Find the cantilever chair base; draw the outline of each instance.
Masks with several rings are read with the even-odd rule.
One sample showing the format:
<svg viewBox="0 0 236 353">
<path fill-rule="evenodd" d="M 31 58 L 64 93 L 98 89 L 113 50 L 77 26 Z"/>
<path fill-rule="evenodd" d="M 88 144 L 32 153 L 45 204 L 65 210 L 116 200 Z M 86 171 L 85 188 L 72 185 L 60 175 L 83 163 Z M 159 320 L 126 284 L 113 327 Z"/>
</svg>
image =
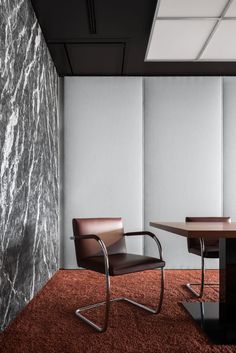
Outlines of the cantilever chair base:
<svg viewBox="0 0 236 353">
<path fill-rule="evenodd" d="M 157 237 L 153 233 L 145 231 L 124 233 L 121 218 L 102 218 L 98 219 L 73 219 L 74 237 L 70 238 L 75 240 L 75 246 L 78 252 L 76 252 L 78 265 L 86 268 L 91 269 L 87 261 L 89 260 L 80 262 L 79 242 L 86 240 L 87 241 L 86 246 L 82 247 L 82 258 L 86 258 L 91 260 L 92 255 L 97 254 L 98 248 L 91 245 L 88 241 L 95 240 L 102 251 L 104 264 L 104 269 L 101 271 L 96 266 L 93 270 L 97 272 L 102 272 L 105 276 L 105 301 L 78 308 L 75 313 L 79 318 L 99 332 L 105 332 L 108 326 L 110 303 L 116 301 L 125 301 L 151 313 L 156 314 L 160 312 L 162 304 L 164 292 L 164 269 L 165 263 L 162 257 L 162 249 L 161 244 Z M 159 302 L 156 308 L 152 308 L 125 297 L 110 299 L 110 275 L 128 274 L 128 273 L 144 271 L 150 269 L 157 269 L 158 267 L 161 271 L 160 287 L 160 293 Z M 109 263 L 109 257 L 105 241 L 110 234 L 111 240 L 114 235 L 114 231 L 116 236 L 114 242 L 116 248 L 116 252 L 114 255 L 124 254 L 132 256 L 131 254 L 127 254 L 126 249 L 123 244 L 124 236 L 144 235 L 149 236 L 155 241 L 159 252 L 159 258 L 154 258 L 137 255 L 143 259 L 140 260 L 130 261 L 129 267 L 123 268 L 123 273 L 119 273 L 114 274 L 112 264 L 112 259 Z M 98 307 L 104 305 L 104 317 L 102 326 L 97 325 L 96 323 L 86 317 L 82 314 L 84 311 Z M 90 229 L 94 232 L 96 225 L 100 233 L 105 232 L 106 236 L 104 240 L 96 234 L 90 234 Z M 110 258 L 111 260 L 113 255 L 112 254 Z M 116 240 L 118 236 L 119 241 Z M 112 242 L 109 245 L 111 246 Z"/>
<path fill-rule="evenodd" d="M 185 285 L 188 290 L 192 293 L 198 298 L 202 298 L 204 293 L 204 288 L 206 285 L 209 286 L 219 286 L 219 283 L 205 283 L 204 278 L 205 280 L 205 266 L 204 255 L 205 247 L 204 240 L 203 238 L 199 238 L 200 243 L 201 259 L 201 283 L 188 283 Z M 191 286 L 200 286 L 200 288 L 199 292 L 198 292 Z"/>
<path fill-rule="evenodd" d="M 153 314 L 157 314 L 160 312 L 163 300 L 164 290 L 164 271 L 162 267 L 161 272 L 161 289 L 159 302 L 157 308 L 152 308 L 145 305 L 139 303 L 131 299 L 125 297 L 121 297 L 112 299 L 108 299 L 110 296 L 110 290 L 107 294 L 107 300 L 102 302 L 100 302 L 79 308 L 75 311 L 75 314 L 82 320 L 92 327 L 97 331 L 101 333 L 106 331 L 108 324 L 108 318 L 110 303 L 113 302 L 120 301 L 124 301 L 136 306 Z M 81 314 L 81 312 L 89 310 L 103 305 L 106 305 L 104 323 L 103 327 L 101 327 L 96 324 L 91 320 Z"/>
<path fill-rule="evenodd" d="M 199 293 L 192 288 L 192 286 L 201 286 L 201 283 L 187 283 L 185 286 L 187 289 L 197 297 L 200 298 L 203 296 L 203 291 L 201 294 L 201 289 Z M 219 286 L 219 283 L 204 283 L 204 286 Z"/>
<path fill-rule="evenodd" d="M 189 283 L 185 284 L 186 288 L 198 298 L 202 298 L 204 293 L 204 289 L 205 285 L 210 286 L 219 286 L 219 283 L 205 283 L 204 278 L 205 280 L 205 267 L 204 258 L 219 258 L 219 239 L 216 245 L 211 243 L 212 239 L 206 239 L 199 237 L 200 246 L 200 255 L 199 252 L 199 247 L 196 247 L 196 244 L 192 242 L 195 239 L 188 239 L 188 251 L 193 254 L 201 256 L 201 283 Z M 185 220 L 187 222 L 226 222 L 231 223 L 231 217 L 186 217 Z M 192 286 L 201 286 L 198 293 Z M 209 241 L 210 240 L 210 244 Z"/>
</svg>

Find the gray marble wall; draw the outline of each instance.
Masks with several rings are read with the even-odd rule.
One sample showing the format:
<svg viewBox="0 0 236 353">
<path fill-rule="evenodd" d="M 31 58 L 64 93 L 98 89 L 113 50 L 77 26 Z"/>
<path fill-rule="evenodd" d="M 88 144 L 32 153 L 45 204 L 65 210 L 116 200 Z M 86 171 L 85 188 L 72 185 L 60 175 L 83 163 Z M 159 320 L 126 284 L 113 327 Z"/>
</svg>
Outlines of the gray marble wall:
<svg viewBox="0 0 236 353">
<path fill-rule="evenodd" d="M 59 160 L 58 95 L 58 78 L 39 26 L 31 6 L 30 0 L 0 0 L 0 124 L 0 328 L 4 329 L 8 324 L 53 274 L 58 269 L 59 239 L 58 233 L 59 215 L 59 171 L 58 164 Z"/>
</svg>

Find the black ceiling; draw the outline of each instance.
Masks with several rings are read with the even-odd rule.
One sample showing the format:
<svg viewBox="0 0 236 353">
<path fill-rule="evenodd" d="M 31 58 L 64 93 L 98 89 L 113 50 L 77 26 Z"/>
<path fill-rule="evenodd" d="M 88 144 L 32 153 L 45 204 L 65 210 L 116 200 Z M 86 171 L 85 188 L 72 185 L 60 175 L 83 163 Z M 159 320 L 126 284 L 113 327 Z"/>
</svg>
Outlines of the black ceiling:
<svg viewBox="0 0 236 353">
<path fill-rule="evenodd" d="M 89 76 L 116 75 L 120 76 L 179 75 L 236 75 L 236 63 L 232 62 L 175 62 L 144 62 L 144 58 L 151 28 L 157 0 L 41 0 L 31 0 L 59 75 L 64 76 Z"/>
</svg>

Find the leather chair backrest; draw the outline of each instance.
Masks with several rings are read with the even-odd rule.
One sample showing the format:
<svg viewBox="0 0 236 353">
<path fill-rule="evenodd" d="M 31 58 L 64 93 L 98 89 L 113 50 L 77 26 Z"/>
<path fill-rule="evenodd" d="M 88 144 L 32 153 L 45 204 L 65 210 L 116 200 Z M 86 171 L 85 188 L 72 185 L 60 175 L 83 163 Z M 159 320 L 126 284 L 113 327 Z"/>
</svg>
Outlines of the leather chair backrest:
<svg viewBox="0 0 236 353">
<path fill-rule="evenodd" d="M 72 220 L 74 236 L 76 236 L 75 243 L 77 261 L 93 256 L 99 256 L 103 254 L 100 246 L 98 242 L 93 239 L 79 240 L 79 237 L 85 235 L 94 234 L 100 237 L 104 242 L 107 248 L 108 254 L 126 253 L 126 247 L 123 227 L 122 218 L 77 218 Z"/>
<path fill-rule="evenodd" d="M 185 220 L 185 222 L 226 222 L 230 223 L 231 222 L 231 218 L 229 217 L 186 217 Z M 209 246 L 219 246 L 219 241 L 218 239 L 214 239 L 204 238 L 204 243 L 206 247 Z M 199 239 L 189 238 L 187 240 L 188 245 L 188 249 L 197 247 L 198 249 L 199 247 Z"/>
</svg>

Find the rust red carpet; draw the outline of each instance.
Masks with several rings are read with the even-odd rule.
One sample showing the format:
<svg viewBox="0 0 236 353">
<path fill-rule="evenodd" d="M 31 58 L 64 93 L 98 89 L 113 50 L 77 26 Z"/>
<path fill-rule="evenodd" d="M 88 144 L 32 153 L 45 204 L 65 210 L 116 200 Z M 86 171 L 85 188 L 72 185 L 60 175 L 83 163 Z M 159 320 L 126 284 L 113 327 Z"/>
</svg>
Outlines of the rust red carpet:
<svg viewBox="0 0 236 353">
<path fill-rule="evenodd" d="M 192 270 L 167 270 L 164 302 L 161 314 L 157 315 L 149 314 L 126 303 L 112 303 L 111 308 L 110 323 L 107 332 L 102 334 L 97 333 L 77 318 L 74 313 L 75 309 L 86 304 L 103 299 L 103 276 L 89 271 L 81 270 L 59 270 L 43 289 L 0 336 L 0 353 L 87 353 L 91 352 L 114 353 L 146 353 L 199 352 L 236 352 L 236 346 L 214 346 L 210 344 L 178 302 L 192 297 L 183 287 L 183 284 L 190 281 L 196 281 L 200 271 Z M 148 271 L 144 273 L 129 274 L 125 276 L 111 278 L 112 296 L 127 296 L 146 303 L 153 304 L 156 300 L 156 291 L 159 273 L 158 271 Z M 205 299 L 217 299 L 217 289 L 209 288 L 206 293 Z M 102 308 L 95 311 L 90 311 L 90 316 L 95 320 L 102 319 Z M 217 271 L 208 271 L 206 280 L 217 281 Z"/>
</svg>

